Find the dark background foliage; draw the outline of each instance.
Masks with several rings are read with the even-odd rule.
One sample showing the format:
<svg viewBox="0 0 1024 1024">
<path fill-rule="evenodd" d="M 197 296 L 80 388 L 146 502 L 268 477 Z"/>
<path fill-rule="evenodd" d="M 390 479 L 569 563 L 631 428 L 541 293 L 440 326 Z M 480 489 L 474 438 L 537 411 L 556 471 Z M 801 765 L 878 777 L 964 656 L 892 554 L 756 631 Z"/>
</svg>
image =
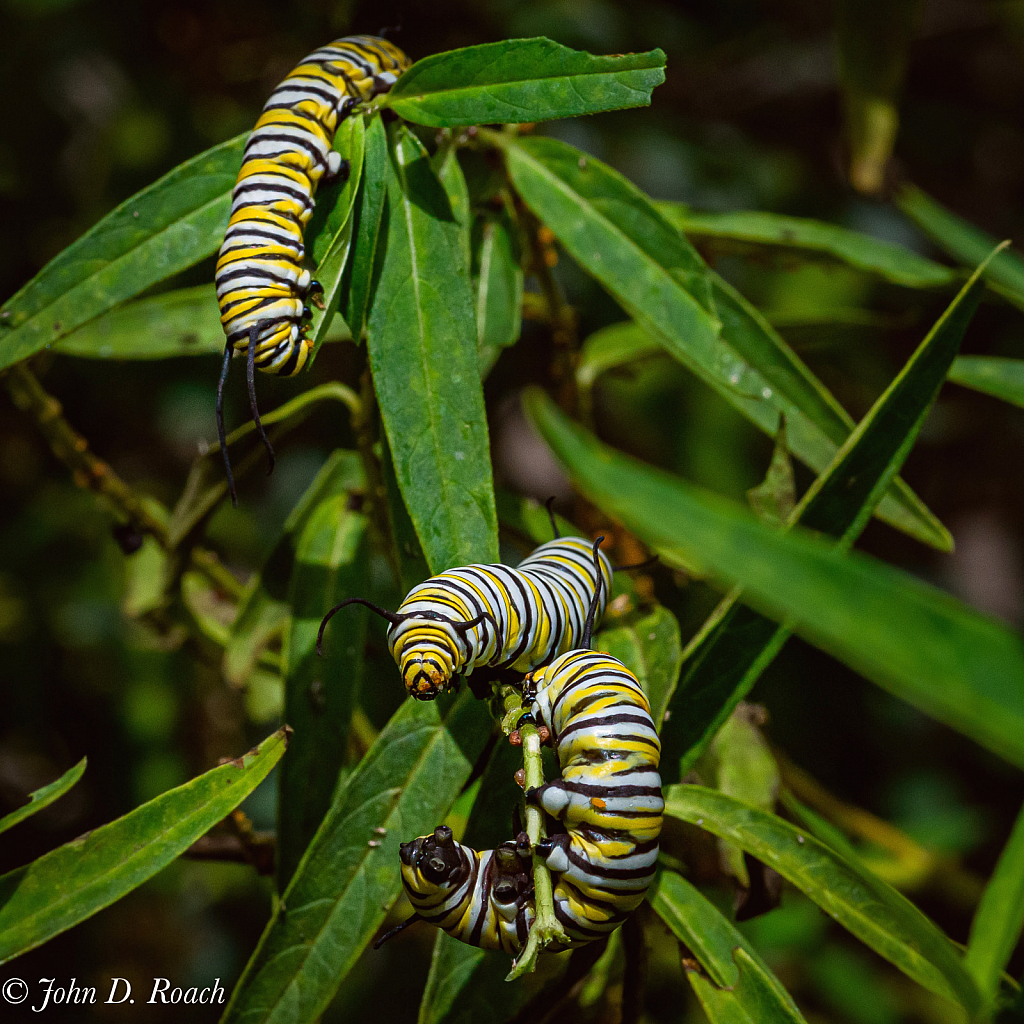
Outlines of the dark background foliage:
<svg viewBox="0 0 1024 1024">
<path fill-rule="evenodd" d="M 541 34 L 596 53 L 665 49 L 669 71 L 650 108 L 546 125 L 545 129 L 612 163 L 654 196 L 710 210 L 760 209 L 826 219 L 929 252 L 929 245 L 890 203 L 858 197 L 846 184 L 831 5 L 804 0 L 627 3 L 622 0 L 447 3 L 127 3 L 91 0 L 2 0 L 4 130 L 0 135 L 0 296 L 6 297 L 112 206 L 192 154 L 251 126 L 266 95 L 298 58 L 326 39 L 390 26 L 410 57 L 510 36 Z M 34 427 L 4 398 L 0 414 L 0 813 L 88 753 L 89 772 L 69 797 L 0 840 L 0 870 L 7 870 L 189 778 L 266 734 L 278 711 L 273 685 L 241 694 L 223 684 L 216 655 L 195 641 L 145 633 L 121 615 L 126 568 L 108 517 L 53 458 Z M 1016 770 L 794 639 L 753 692 L 768 709 L 770 740 L 840 798 L 891 821 L 969 875 L 940 869 L 912 894 L 954 939 L 964 940 L 974 899 L 969 874 L 988 875 L 1019 804 Z M 911 179 L 947 206 L 1000 238 L 1018 235 L 1024 223 L 1024 16 L 1021 3 L 928 0 L 912 49 L 891 180 Z M 877 523 L 868 527 L 862 547 L 934 580 L 975 606 L 1020 626 L 1024 619 L 1022 536 L 1024 425 L 1019 409 L 948 385 L 902 475 L 957 538 L 957 553 L 944 557 Z M 170 979 L 184 985 L 220 977 L 230 989 L 267 918 L 270 886 L 243 866 L 179 862 L 122 901 L 17 962 L 20 977 Z M 941 310 L 946 298 L 898 290 L 843 269 L 740 259 L 725 249 L 701 248 L 706 257 L 784 328 L 782 332 L 856 418 L 868 408 Z M 198 442 L 213 440 L 214 358 L 121 364 L 44 358 L 45 386 L 63 401 L 68 418 L 125 479 L 169 503 L 179 494 Z M 602 381 L 595 396 L 598 430 L 610 443 L 737 498 L 762 478 L 771 444 L 677 365 L 657 357 Z M 827 923 L 810 904 L 794 897 L 751 929 L 802 1006 L 822 1019 L 880 1024 L 906 1019 L 940 1021 L 940 1012 L 895 972 Z M 317 412 L 281 444 L 275 475 L 246 482 L 240 512 L 218 512 L 208 537 L 241 574 L 257 564 L 296 498 L 347 430 L 333 410 Z M 515 394 L 526 383 L 551 384 L 546 332 L 527 323 L 523 343 L 504 356 L 486 383 L 498 476 L 542 498 L 560 486 L 516 410 Z M 425 935 L 367 958 L 344 985 L 330 1019 L 413 1014 L 431 949 Z M 963 350 L 968 353 L 1022 356 L 1020 313 L 989 300 L 975 318 Z M 699 1018 L 675 964 L 654 959 L 649 1004 L 651 1019 Z M 564 261 L 556 270 L 581 316 L 582 335 L 621 317 L 611 300 Z M 401 699 L 392 663 L 379 656 L 366 675 L 367 711 L 381 724 Z M 325 347 L 309 380 L 357 380 L 362 358 L 350 344 Z M 713 605 L 713 592 L 695 581 L 673 603 L 687 636 Z M 273 827 L 273 795 L 265 786 L 246 805 L 258 827 Z M 294 393 L 294 382 L 262 379 L 262 403 L 268 409 Z M 230 423 L 245 415 L 238 378 L 229 403 Z M 850 996 L 866 983 L 880 993 L 869 1008 Z M 185 274 L 182 284 L 207 282 L 212 264 Z"/>
</svg>

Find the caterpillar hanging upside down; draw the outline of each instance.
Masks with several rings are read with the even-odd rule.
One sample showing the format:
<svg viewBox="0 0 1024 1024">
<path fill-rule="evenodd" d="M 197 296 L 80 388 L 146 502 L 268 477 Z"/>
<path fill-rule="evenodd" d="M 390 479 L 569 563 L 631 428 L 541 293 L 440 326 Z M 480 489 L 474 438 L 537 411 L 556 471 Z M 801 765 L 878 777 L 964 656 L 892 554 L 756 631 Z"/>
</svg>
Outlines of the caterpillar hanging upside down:
<svg viewBox="0 0 1024 1024">
<path fill-rule="evenodd" d="M 303 232 L 314 208 L 314 195 L 321 180 L 349 174 L 348 161 L 331 148 L 339 124 L 359 105 L 388 90 L 411 62 L 398 48 L 384 39 L 368 36 L 342 37 L 308 55 L 273 91 L 246 145 L 233 194 L 229 222 L 216 267 L 216 289 L 222 323 L 227 339 L 216 404 L 218 432 L 233 504 L 237 503 L 223 423 L 223 392 L 231 356 L 246 353 L 250 410 L 273 467 L 274 453 L 261 425 L 255 397 L 254 370 L 293 376 L 305 365 L 311 346 L 302 320 L 310 315 L 305 299 L 321 288 L 304 266 Z"/>
<path fill-rule="evenodd" d="M 572 650 L 526 676 L 523 695 L 537 724 L 546 726 L 558 755 L 562 778 L 526 792 L 526 798 L 563 824 L 565 830 L 542 839 L 535 850 L 555 876 L 554 911 L 569 940 L 567 945 L 548 946 L 551 951 L 583 945 L 615 931 L 642 902 L 654 876 L 664 809 L 659 771 L 660 743 L 643 687 L 619 660 L 588 648 L 599 597 L 594 595 L 581 649 Z M 530 863 L 530 845 L 525 833 L 493 850 L 479 852 L 456 841 L 450 829 L 441 825 L 431 834 L 401 845 L 402 880 L 416 913 L 376 945 L 416 920 L 425 920 L 465 943 L 518 955 L 525 946 L 535 915 Z"/>
<path fill-rule="evenodd" d="M 389 621 L 388 642 L 409 694 L 420 700 L 430 700 L 457 683 L 457 678 L 482 670 L 486 678 L 505 672 L 525 673 L 580 644 L 589 607 L 599 593 L 597 616 L 603 613 L 613 570 L 604 553 L 592 554 L 592 543 L 582 538 L 560 538 L 541 545 L 516 568 L 498 564 L 478 564 L 449 570 L 414 587 L 394 613 L 359 598 L 350 598 L 332 608 L 321 622 L 318 650 L 328 621 L 339 610 L 352 602 L 365 605 Z"/>
</svg>

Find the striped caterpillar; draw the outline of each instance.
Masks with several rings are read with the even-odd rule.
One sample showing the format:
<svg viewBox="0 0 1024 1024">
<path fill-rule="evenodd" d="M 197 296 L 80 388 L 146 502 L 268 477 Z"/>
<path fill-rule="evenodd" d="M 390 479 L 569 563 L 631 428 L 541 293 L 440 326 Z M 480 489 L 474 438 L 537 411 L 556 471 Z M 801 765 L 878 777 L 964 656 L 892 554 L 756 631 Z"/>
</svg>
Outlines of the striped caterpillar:
<svg viewBox="0 0 1024 1024">
<path fill-rule="evenodd" d="M 315 190 L 322 179 L 348 174 L 348 161 L 331 149 L 337 127 L 357 106 L 390 89 L 411 61 L 387 40 L 369 36 L 351 36 L 321 47 L 298 64 L 272 93 L 246 145 L 233 193 L 229 222 L 216 267 L 216 289 L 222 323 L 227 339 L 216 404 L 218 432 L 233 504 L 238 504 L 226 444 L 223 414 L 223 393 L 231 356 L 246 353 L 250 410 L 273 469 L 274 453 L 261 425 L 255 397 L 254 369 L 289 376 L 303 368 L 311 348 L 302 320 L 310 315 L 304 299 L 322 288 L 302 265 L 305 254 L 303 231 L 313 211 Z"/>
<path fill-rule="evenodd" d="M 564 824 L 565 831 L 544 838 L 535 848 L 555 877 L 554 910 L 568 937 L 568 946 L 548 946 L 549 950 L 574 947 L 599 939 L 619 927 L 643 900 L 654 875 L 664 806 L 659 772 L 660 744 L 646 695 L 636 677 L 615 657 L 588 649 L 599 597 L 595 594 L 585 630 L 584 649 L 571 650 L 526 676 L 524 694 L 536 723 L 547 727 L 558 755 L 562 778 L 526 792 L 527 799 Z M 416 913 L 399 927 L 424 919 L 460 941 L 517 955 L 524 948 L 535 913 L 529 866 L 529 841 L 524 833 L 494 850 L 478 852 L 455 841 L 450 829 L 442 825 L 431 834 L 401 845 L 402 879 Z"/>
<path fill-rule="evenodd" d="M 318 650 L 328 621 L 337 611 L 351 603 L 363 604 L 389 621 L 388 642 L 409 694 L 418 699 L 431 700 L 451 686 L 457 678 L 481 669 L 488 678 L 505 671 L 525 673 L 578 646 L 583 635 L 589 607 L 599 593 L 597 616 L 604 611 L 613 570 L 603 553 L 592 554 L 592 543 L 582 538 L 560 538 L 541 545 L 515 569 L 499 564 L 469 566 L 453 569 L 431 578 L 413 588 L 395 613 L 358 598 L 347 599 L 330 610 L 321 622 Z"/>
</svg>

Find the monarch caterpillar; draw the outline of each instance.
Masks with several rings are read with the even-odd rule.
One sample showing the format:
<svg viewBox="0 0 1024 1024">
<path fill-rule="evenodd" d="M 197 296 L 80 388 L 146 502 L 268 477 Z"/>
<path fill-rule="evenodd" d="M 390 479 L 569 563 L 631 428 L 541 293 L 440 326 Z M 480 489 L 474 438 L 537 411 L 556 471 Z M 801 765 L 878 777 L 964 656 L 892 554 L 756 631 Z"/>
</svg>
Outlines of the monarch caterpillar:
<svg viewBox="0 0 1024 1024">
<path fill-rule="evenodd" d="M 218 432 L 233 504 L 237 504 L 225 437 L 223 414 L 223 391 L 232 355 L 246 352 L 248 388 L 252 415 L 273 467 L 274 453 L 261 425 L 255 397 L 254 368 L 287 376 L 297 373 L 307 361 L 311 345 L 301 321 L 310 314 L 304 298 L 322 288 L 304 267 L 303 231 L 315 206 L 313 196 L 321 179 L 348 174 L 348 162 L 331 148 L 337 127 L 360 104 L 389 89 L 411 62 L 396 46 L 381 38 L 352 35 L 319 48 L 298 64 L 272 93 L 244 149 L 242 165 L 234 188 L 229 222 L 217 262 L 215 280 L 221 320 L 227 339 L 216 404 Z"/>
<path fill-rule="evenodd" d="M 585 628 L 584 649 L 571 650 L 529 674 L 524 681 L 524 693 L 536 722 L 547 727 L 558 755 L 562 778 L 526 792 L 526 798 L 563 823 L 567 831 L 547 836 L 535 849 L 555 876 L 554 909 L 572 948 L 599 939 L 617 928 L 641 903 L 654 876 L 664 806 L 659 772 L 660 744 L 646 696 L 637 678 L 615 657 L 588 649 L 599 596 L 594 594 Z M 518 954 L 524 947 L 535 913 L 527 865 L 528 843 L 525 834 L 495 850 L 479 853 L 455 841 L 450 829 L 443 826 L 400 847 L 403 883 L 416 912 L 400 928 L 421 919 L 443 928 L 450 936 L 472 945 Z"/>
<path fill-rule="evenodd" d="M 466 566 L 441 573 L 412 588 L 396 612 L 387 611 L 360 598 L 349 598 L 332 608 L 321 622 L 318 649 L 327 623 L 336 612 L 350 603 L 362 603 L 389 621 L 388 642 L 408 692 L 417 699 L 431 700 L 452 685 L 455 678 L 483 668 L 491 677 L 507 670 L 524 673 L 579 645 L 591 603 L 600 594 L 597 615 L 603 613 L 613 570 L 603 553 L 592 554 L 592 543 L 582 538 L 559 538 L 541 545 L 515 569 L 499 564 Z"/>
</svg>

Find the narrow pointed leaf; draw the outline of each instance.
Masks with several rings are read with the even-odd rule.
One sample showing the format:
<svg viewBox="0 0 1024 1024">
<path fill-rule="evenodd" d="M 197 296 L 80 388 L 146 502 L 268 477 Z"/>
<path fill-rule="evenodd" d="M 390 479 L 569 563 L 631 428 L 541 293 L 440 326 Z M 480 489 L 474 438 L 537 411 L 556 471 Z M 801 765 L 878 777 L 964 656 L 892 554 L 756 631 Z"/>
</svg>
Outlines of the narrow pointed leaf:
<svg viewBox="0 0 1024 1024">
<path fill-rule="evenodd" d="M 580 264 L 606 287 L 645 332 L 769 436 L 775 436 L 784 415 L 792 452 L 818 473 L 826 467 L 854 425 L 849 415 L 749 302 L 717 275 L 712 275 L 677 228 L 670 224 L 643 193 L 612 169 L 567 144 L 544 138 L 529 138 L 516 143 L 504 142 L 509 172 L 519 193 Z M 952 546 L 948 533 L 901 481 L 878 512 L 887 521 L 942 550 Z"/>
<path fill-rule="evenodd" d="M 898 193 L 895 200 L 897 207 L 948 254 L 967 266 L 975 266 L 987 257 L 999 243 L 997 239 L 954 214 L 915 186 L 906 185 Z M 1000 253 L 988 264 L 985 274 L 989 284 L 1005 298 L 1019 307 L 1024 308 L 1024 259 L 1017 253 L 1009 250 Z"/>
<path fill-rule="evenodd" d="M 394 133 L 387 253 L 369 319 L 368 346 L 375 387 L 401 493 L 432 571 L 475 561 L 498 561 L 497 530 L 486 419 L 477 358 L 477 340 L 467 268 L 461 268 L 459 228 L 447 197 L 418 139 L 402 127 Z"/>
<path fill-rule="evenodd" d="M 604 163 L 557 139 L 530 136 L 516 141 L 502 139 L 512 183 L 521 196 L 582 267 L 607 287 L 632 315 L 661 337 L 669 351 L 686 363 L 700 365 L 715 352 L 720 326 L 712 301 L 708 269 L 684 236 L 660 214 L 651 201 L 632 183 Z"/>
<path fill-rule="evenodd" d="M 744 588 L 743 600 L 828 651 L 870 679 L 1018 765 L 1024 765 L 1024 644 L 1016 633 L 899 570 L 857 553 L 845 554 L 797 527 L 784 534 L 763 526 L 738 507 L 607 448 L 571 422 L 538 392 L 528 394 L 527 408 L 535 424 L 583 492 L 601 508 L 658 550 L 675 550 L 713 574 Z M 737 678 L 752 668 L 745 662 Z M 713 701 L 710 710 L 717 712 L 721 702 Z"/>
<path fill-rule="evenodd" d="M 60 354 L 84 358 L 122 360 L 151 360 L 224 353 L 225 342 L 214 285 L 210 284 L 175 290 L 124 304 L 90 321 L 53 344 L 52 350 Z M 326 342 L 348 340 L 351 336 L 346 324 L 339 318 L 334 318 L 322 339 Z"/>
<path fill-rule="evenodd" d="M 721 793 L 698 786 L 672 785 L 666 792 L 666 814 L 702 828 L 746 850 L 782 875 L 860 940 L 928 990 L 962 1006 L 972 1015 L 980 1006 L 979 993 L 955 945 L 905 897 L 866 870 L 847 861 L 812 836 L 769 813 L 748 806 Z"/>
<path fill-rule="evenodd" d="M 993 1000 L 998 992 L 1001 977 L 1024 929 L 1024 810 L 1017 817 L 1010 836 L 1001 854 L 972 922 L 965 964 L 974 977 L 987 1003 Z"/>
<path fill-rule="evenodd" d="M 354 772 L 345 780 L 299 865 L 229 1001 L 222 1020 L 227 1024 L 312 1024 L 326 1008 L 339 985 L 375 934 L 401 887 L 398 844 L 429 832 L 441 821 L 467 778 L 492 729 L 484 705 L 467 693 L 456 699 L 443 698 L 427 703 L 407 700 L 387 725 Z"/>
<path fill-rule="evenodd" d="M 77 839 L 0 878 L 0 964 L 35 947 L 91 916 L 151 878 L 230 812 L 266 777 L 285 751 L 286 730 L 279 730 L 250 752 L 148 802 L 128 814 Z"/>
<path fill-rule="evenodd" d="M 79 762 L 53 782 L 29 794 L 28 802 L 0 818 L 0 834 L 30 817 L 51 804 L 65 794 L 80 780 L 86 769 L 87 759 L 83 758 Z"/>
<path fill-rule="evenodd" d="M 899 285 L 912 288 L 935 288 L 951 285 L 956 278 L 953 271 L 902 246 L 826 222 L 760 211 L 734 211 L 719 213 L 693 210 L 681 203 L 658 202 L 658 209 L 689 237 L 723 239 L 754 246 L 821 254 Z"/>
<path fill-rule="evenodd" d="M 376 117 L 371 119 L 365 129 L 364 142 L 363 174 L 354 200 L 351 233 L 351 252 L 343 278 L 340 310 L 353 338 L 358 342 L 362 339 L 378 273 L 379 245 L 382 241 L 382 225 L 385 215 L 389 169 L 389 159 L 386 133 L 380 118 Z"/>
<path fill-rule="evenodd" d="M 231 194 L 247 135 L 242 135 L 217 146 L 189 160 L 120 205 L 56 257 L 0 309 L 0 370 L 28 357 L 102 313 L 217 251 L 222 241 L 230 206 Z"/>
<path fill-rule="evenodd" d="M 327 610 L 346 597 L 357 596 L 365 589 L 369 562 L 366 540 L 367 518 L 349 507 L 351 494 L 341 493 L 322 498 L 299 534 L 289 592 L 290 619 L 287 625 L 284 652 L 285 704 L 284 717 L 295 733 L 280 769 L 277 862 L 278 889 L 284 889 L 331 803 L 332 796 L 347 757 L 350 724 L 361 683 L 366 627 L 366 609 L 356 605 L 335 619 L 322 659 L 316 655 L 316 639 L 321 619 Z"/>
<path fill-rule="evenodd" d="M 475 301 L 480 370 L 483 377 L 490 371 L 503 348 L 513 345 L 518 339 L 521 331 L 524 276 L 515 248 L 511 232 L 505 221 L 500 219 L 483 220 L 473 254 L 473 269 L 476 285 Z"/>
<path fill-rule="evenodd" d="M 316 267 L 314 276 L 324 291 L 308 303 L 311 314 L 307 334 L 313 345 L 310 357 L 310 366 L 334 324 L 344 289 L 342 285 L 351 246 L 353 223 L 352 213 L 363 171 L 365 138 L 365 122 L 361 116 L 351 116 L 341 122 L 331 147 L 348 161 L 348 175 L 344 182 L 334 182 L 321 187 L 316 198 L 317 204 L 304 236 L 307 251 L 311 254 Z"/>
<path fill-rule="evenodd" d="M 936 396 L 978 302 L 982 286 L 976 273 L 923 341 L 919 349 L 838 452 L 831 465 L 808 492 L 791 519 L 827 535 L 840 537 L 844 546 L 851 544 L 905 459 Z M 679 680 L 677 712 L 662 729 L 664 776 L 673 782 L 692 767 L 719 728 L 781 648 L 789 632 L 769 618 L 739 604 L 736 592 L 726 597 L 685 652 L 683 673 Z"/>
<path fill-rule="evenodd" d="M 970 356 L 960 356 L 954 362 L 949 374 L 949 380 L 1000 399 L 1018 406 L 1024 407 L 1024 360 L 994 357 Z"/>
<path fill-rule="evenodd" d="M 743 935 L 688 881 L 674 872 L 661 870 L 647 896 L 652 908 L 707 972 L 706 976 L 690 972 L 690 981 L 712 1022 L 737 1020 L 750 1022 L 803 1021 L 802 1016 L 789 994 Z"/>
<path fill-rule="evenodd" d="M 641 54 L 598 56 L 569 48 L 544 37 L 500 41 L 432 55 L 412 65 L 387 95 L 383 102 L 409 121 L 430 126 L 444 126 L 536 122 L 650 104 L 652 90 L 664 81 L 665 54 L 660 49 Z"/>
<path fill-rule="evenodd" d="M 704 1010 L 710 1024 L 796 1024 L 805 1020 L 787 995 L 782 997 L 777 981 L 756 964 L 745 949 L 737 949 L 734 956 L 738 974 L 737 985 L 728 989 L 718 988 L 701 972 L 686 965 L 687 977 Z"/>
<path fill-rule="evenodd" d="M 840 0 L 837 11 L 837 41 L 839 73 L 845 107 L 847 140 L 850 151 L 850 181 L 858 191 L 873 195 L 882 192 L 887 167 L 895 141 L 899 122 L 898 105 L 908 54 L 921 4 L 919 0 Z"/>
</svg>

